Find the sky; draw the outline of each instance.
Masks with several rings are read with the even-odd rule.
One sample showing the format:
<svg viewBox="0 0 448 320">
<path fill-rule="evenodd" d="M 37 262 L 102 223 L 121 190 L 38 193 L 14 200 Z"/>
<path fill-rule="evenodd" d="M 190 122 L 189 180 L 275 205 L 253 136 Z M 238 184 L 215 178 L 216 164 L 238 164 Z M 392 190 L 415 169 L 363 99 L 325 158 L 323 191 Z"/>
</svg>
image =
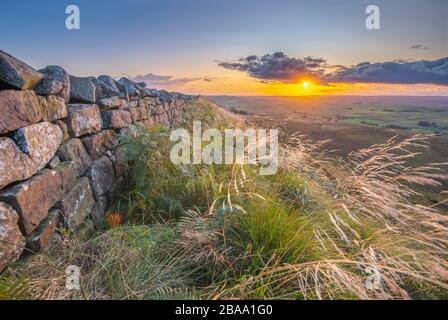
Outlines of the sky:
<svg viewBox="0 0 448 320">
<path fill-rule="evenodd" d="M 310 95 L 314 94 L 399 95 L 448 95 L 448 0 L 324 0 L 320 1 L 284 0 L 93 0 L 48 0 L 30 1 L 6 1 L 0 5 L 0 48 L 38 69 L 50 65 L 62 65 L 70 74 L 83 76 L 107 74 L 116 77 L 126 77 L 147 82 L 148 86 L 195 94 L 226 95 Z M 372 3 L 380 8 L 380 30 L 369 30 L 365 27 L 366 7 Z M 80 30 L 66 30 L 66 7 L 73 4 L 80 8 Z"/>
</svg>

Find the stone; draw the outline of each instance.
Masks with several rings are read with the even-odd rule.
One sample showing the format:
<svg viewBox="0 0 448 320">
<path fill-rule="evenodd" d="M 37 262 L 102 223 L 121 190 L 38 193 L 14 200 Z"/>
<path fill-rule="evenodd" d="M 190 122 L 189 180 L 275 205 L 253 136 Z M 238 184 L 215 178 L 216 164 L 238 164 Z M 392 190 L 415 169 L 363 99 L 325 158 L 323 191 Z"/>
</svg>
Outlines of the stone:
<svg viewBox="0 0 448 320">
<path fill-rule="evenodd" d="M 17 212 L 8 204 L 1 202 L 0 203 L 0 272 L 2 271 L 8 262 L 12 262 L 18 259 L 24 248 L 25 240 L 20 231 L 17 223 L 19 218 Z"/>
<path fill-rule="evenodd" d="M 118 89 L 115 85 L 112 87 L 98 79 L 93 77 L 90 77 L 91 80 L 95 87 L 95 93 L 97 102 L 98 101 L 102 99 L 108 98 L 116 96 L 119 97 L 120 93 Z"/>
<path fill-rule="evenodd" d="M 42 80 L 43 76 L 42 74 L 23 62 L 5 52 L 0 50 L 0 81 L 1 81 L 12 87 L 23 90 L 32 89 Z"/>
<path fill-rule="evenodd" d="M 68 104 L 68 115 L 67 120 L 69 131 L 74 137 L 78 137 L 100 131 L 102 128 L 102 121 L 99 109 L 97 105 L 93 104 Z"/>
<path fill-rule="evenodd" d="M 108 150 L 112 148 L 118 144 L 118 138 L 113 130 L 104 130 L 100 132 L 83 138 L 82 137 L 82 141 L 86 150 L 89 154 L 93 161 L 102 155 Z"/>
<path fill-rule="evenodd" d="M 127 110 L 131 113 L 131 117 L 134 124 L 135 123 L 139 121 L 148 119 L 148 112 L 145 108 L 139 107 L 131 107 Z"/>
<path fill-rule="evenodd" d="M 121 105 L 119 109 L 124 110 L 125 110 L 129 107 L 131 106 L 129 105 L 131 102 L 124 99 L 120 99 L 121 101 Z"/>
<path fill-rule="evenodd" d="M 128 91 L 126 86 L 120 82 L 119 81 L 115 81 L 116 86 L 119 90 L 120 94 L 120 99 L 127 101 L 131 100 L 130 99 Z"/>
<path fill-rule="evenodd" d="M 137 83 L 136 83 L 141 89 L 145 89 L 147 87 L 147 83 L 145 82 L 139 82 Z"/>
<path fill-rule="evenodd" d="M 114 170 L 112 162 L 109 160 L 107 156 L 102 156 L 102 157 L 94 161 L 93 165 L 88 171 L 86 175 L 90 180 L 91 186 L 94 196 L 97 200 L 108 191 L 115 180 Z"/>
<path fill-rule="evenodd" d="M 141 96 L 144 97 L 152 97 L 153 94 L 152 93 L 150 89 L 148 88 L 144 88 L 141 92 Z"/>
<path fill-rule="evenodd" d="M 87 219 L 83 221 L 83 222 L 76 231 L 76 237 L 78 241 L 86 241 L 94 234 L 95 230 L 95 228 L 93 222 L 89 219 Z"/>
<path fill-rule="evenodd" d="M 102 228 L 104 221 L 104 217 L 107 207 L 108 202 L 107 200 L 107 196 L 103 194 L 97 201 L 91 213 L 90 214 L 91 219 L 94 225 L 96 230 L 98 230 Z"/>
<path fill-rule="evenodd" d="M 85 177 L 81 177 L 78 181 L 74 188 L 62 197 L 61 201 L 60 201 L 54 206 L 61 210 L 64 218 L 63 226 L 68 227 L 75 231 L 76 231 L 90 213 L 95 205 L 95 201 L 93 197 L 89 181 L 89 179 Z"/>
<path fill-rule="evenodd" d="M 140 115 L 140 120 L 145 120 L 149 119 L 150 115 L 148 108 L 140 107 L 137 108 L 137 109 Z"/>
<path fill-rule="evenodd" d="M 125 172 L 126 168 L 126 160 L 125 151 L 124 147 L 120 146 L 110 151 L 110 154 L 109 158 L 112 162 L 114 165 L 115 172 L 116 176 L 123 176 Z"/>
<path fill-rule="evenodd" d="M 51 240 L 55 230 L 57 226 L 58 220 L 62 212 L 58 209 L 54 209 L 49 212 L 49 214 L 32 233 L 28 236 L 26 240 L 27 248 L 34 253 L 40 252 L 47 247 Z"/>
<path fill-rule="evenodd" d="M 21 150 L 31 158 L 38 170 L 43 169 L 55 154 L 62 140 L 62 132 L 59 127 L 48 122 L 43 122 L 18 129 L 14 137 L 14 139 Z"/>
<path fill-rule="evenodd" d="M 64 98 L 52 95 L 51 96 L 45 97 L 39 96 L 40 103 L 42 112 L 42 117 L 44 121 L 49 121 L 49 122 L 67 117 L 67 108 Z"/>
<path fill-rule="evenodd" d="M 123 86 L 125 89 L 125 90 L 129 96 L 129 98 L 136 97 L 140 96 L 141 93 L 141 89 L 137 83 L 127 78 L 123 77 L 118 80 L 117 86 L 121 93 Z M 119 87 L 121 86 L 122 88 Z"/>
<path fill-rule="evenodd" d="M 71 161 L 74 163 L 78 176 L 82 176 L 92 164 L 92 161 L 89 155 L 85 149 L 83 144 L 80 139 L 75 138 L 69 140 L 62 145 L 58 151 L 58 155 L 62 161 Z"/>
<path fill-rule="evenodd" d="M 143 98 L 138 101 L 138 107 L 145 108 L 149 110 L 150 106 L 151 106 L 151 102 L 152 98 Z"/>
<path fill-rule="evenodd" d="M 154 115 L 160 115 L 164 113 L 163 105 L 161 104 L 157 104 L 159 105 L 154 105 L 152 109 L 151 110 L 151 114 Z"/>
<path fill-rule="evenodd" d="M 63 136 L 62 141 L 66 141 L 70 138 L 69 133 L 68 127 L 66 123 L 64 121 L 60 120 L 56 120 L 52 122 L 52 123 L 56 125 L 61 129 Z"/>
<path fill-rule="evenodd" d="M 54 169 L 60 177 L 61 179 L 63 192 L 66 193 L 72 189 L 75 185 L 77 181 L 78 173 L 75 166 L 74 162 L 62 162 Z"/>
<path fill-rule="evenodd" d="M 133 124 L 125 128 L 118 129 L 118 132 L 121 136 L 130 138 L 135 139 L 139 137 L 140 135 L 139 125 L 137 124 Z"/>
<path fill-rule="evenodd" d="M 131 100 L 133 101 L 129 101 L 126 106 L 125 109 L 126 110 L 130 111 L 128 109 L 132 108 L 136 108 L 139 104 L 139 100 Z"/>
<path fill-rule="evenodd" d="M 162 125 L 169 126 L 170 124 L 169 120 L 166 114 L 164 113 L 156 116 L 156 121 L 157 123 Z"/>
<path fill-rule="evenodd" d="M 101 81 L 110 87 L 114 90 L 118 92 L 119 92 L 119 89 L 117 87 L 113 78 L 109 76 L 105 75 L 102 75 L 97 78 Z"/>
<path fill-rule="evenodd" d="M 47 165 L 47 168 L 51 169 L 55 169 L 61 162 L 59 157 L 56 154 L 50 161 Z"/>
<path fill-rule="evenodd" d="M 148 90 L 150 91 L 152 97 L 158 97 L 159 95 L 159 91 L 156 89 L 153 88 Z"/>
<path fill-rule="evenodd" d="M 130 107 L 126 110 L 130 112 L 132 121 L 134 123 L 140 120 L 139 116 L 140 116 L 136 107 Z"/>
<path fill-rule="evenodd" d="M 55 232 L 54 232 L 48 242 L 45 248 L 44 247 L 44 252 L 50 256 L 55 256 L 59 254 L 67 249 L 66 245 L 64 242 L 64 238 L 61 233 Z M 61 219 L 60 217 L 63 215 L 59 215 L 59 221 Z"/>
<path fill-rule="evenodd" d="M 100 99 L 98 102 L 98 104 L 100 108 L 102 111 L 117 108 L 121 108 L 122 106 L 122 101 L 118 96 L 114 96 L 114 97 Z"/>
<path fill-rule="evenodd" d="M 78 77 L 69 75 L 70 83 L 70 102 L 91 103 L 95 103 L 96 101 L 95 86 L 90 77 Z"/>
<path fill-rule="evenodd" d="M 53 170 L 44 169 L 30 179 L 12 187 L 5 189 L 0 195 L 0 200 L 10 204 L 19 215 L 21 228 L 24 234 L 30 234 L 40 223 L 47 215 L 48 211 L 61 197 L 63 193 L 61 177 Z"/>
<path fill-rule="evenodd" d="M 64 100 L 65 103 L 68 103 L 70 99 L 70 79 L 68 74 L 65 69 L 59 66 L 48 66 L 38 71 L 43 74 L 43 78 L 41 82 L 36 86 L 35 90 L 37 94 L 46 96 L 53 95 L 60 97 Z"/>
<path fill-rule="evenodd" d="M 144 127 L 149 127 L 154 125 L 155 123 L 153 116 L 152 116 L 147 119 L 142 121 L 137 122 L 138 125 L 140 125 Z"/>
<path fill-rule="evenodd" d="M 38 171 L 36 166 L 30 157 L 22 152 L 12 139 L 5 137 L 0 137 L 0 189 L 14 182 L 24 180 L 32 176 Z"/>
<path fill-rule="evenodd" d="M 106 196 L 108 203 L 109 204 L 113 204 L 115 201 L 116 196 L 118 195 L 121 190 L 123 190 L 124 184 L 125 186 L 125 181 L 123 177 L 117 177 L 116 182 L 112 185 L 108 191 L 107 190 Z"/>
<path fill-rule="evenodd" d="M 4 134 L 15 130 L 22 127 L 37 123 L 42 119 L 42 108 L 38 98 L 33 91 L 27 90 L 25 91 L 9 90 L 0 91 L 0 134 Z"/>
<path fill-rule="evenodd" d="M 110 129 L 117 129 L 126 127 L 132 124 L 132 118 L 130 112 L 122 110 L 110 110 L 101 112 L 102 117 L 104 126 L 104 127 Z"/>
</svg>

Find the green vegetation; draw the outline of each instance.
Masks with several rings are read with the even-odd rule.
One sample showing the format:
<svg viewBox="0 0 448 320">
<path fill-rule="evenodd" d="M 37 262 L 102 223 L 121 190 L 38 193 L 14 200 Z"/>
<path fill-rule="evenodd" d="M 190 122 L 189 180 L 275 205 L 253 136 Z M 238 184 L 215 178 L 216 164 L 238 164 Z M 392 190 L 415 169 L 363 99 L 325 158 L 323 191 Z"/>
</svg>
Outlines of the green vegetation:
<svg viewBox="0 0 448 320">
<path fill-rule="evenodd" d="M 291 136 L 282 153 L 282 168 L 273 176 L 259 177 L 257 167 L 237 165 L 198 165 L 185 167 L 173 165 L 169 159 L 169 130 L 158 127 L 150 129 L 140 128 L 136 135 L 124 136 L 122 142 L 128 165 L 126 185 L 111 212 L 119 212 L 125 222 L 117 226 L 110 227 L 87 242 L 70 241 L 61 252 L 37 255 L 9 270 L 15 277 L 27 279 L 33 295 L 42 298 L 83 299 L 227 299 L 369 299 L 438 298 L 447 296 L 447 218 L 434 208 L 414 205 L 409 200 L 416 195 L 406 184 L 437 184 L 439 165 L 433 164 L 414 169 L 405 167 L 404 160 L 414 155 L 406 151 L 424 143 L 424 137 L 418 136 L 398 143 L 392 140 L 354 154 L 350 162 L 340 165 L 323 156 L 319 147 L 297 136 Z M 191 129 L 192 119 L 201 119 L 204 127 L 229 128 L 238 124 L 230 117 L 222 113 L 211 104 L 203 103 L 191 107 L 178 126 Z M 81 292 L 65 290 L 65 265 L 77 264 L 82 269 Z M 374 290 L 365 285 L 370 278 L 369 267 L 380 271 L 380 286 Z"/>
</svg>

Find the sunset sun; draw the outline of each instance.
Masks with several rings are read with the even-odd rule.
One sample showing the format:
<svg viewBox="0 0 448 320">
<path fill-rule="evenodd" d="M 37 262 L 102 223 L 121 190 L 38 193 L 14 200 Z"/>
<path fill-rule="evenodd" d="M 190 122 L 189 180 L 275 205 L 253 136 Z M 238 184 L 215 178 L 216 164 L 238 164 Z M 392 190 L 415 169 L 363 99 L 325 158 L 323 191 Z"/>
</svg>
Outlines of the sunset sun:
<svg viewBox="0 0 448 320">
<path fill-rule="evenodd" d="M 306 81 L 302 83 L 303 88 L 305 88 L 305 89 L 309 87 L 310 84 L 308 83 L 310 82 L 306 82 Z"/>
</svg>

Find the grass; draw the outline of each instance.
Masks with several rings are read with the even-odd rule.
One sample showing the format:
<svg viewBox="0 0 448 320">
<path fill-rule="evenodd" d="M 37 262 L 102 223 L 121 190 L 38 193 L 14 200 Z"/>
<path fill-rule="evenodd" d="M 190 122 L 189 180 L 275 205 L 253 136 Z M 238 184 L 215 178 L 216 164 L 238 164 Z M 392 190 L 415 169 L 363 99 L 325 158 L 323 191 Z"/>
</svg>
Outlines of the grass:
<svg viewBox="0 0 448 320">
<path fill-rule="evenodd" d="M 447 218 L 434 207 L 416 205 L 411 201 L 416 194 L 409 184 L 437 185 L 445 176 L 440 172 L 441 164 L 429 164 L 415 168 L 406 167 L 406 160 L 418 154 L 412 150 L 425 147 L 425 137 L 418 136 L 399 142 L 393 140 L 353 153 L 347 162 L 340 163 L 322 153 L 322 144 L 313 144 L 301 136 L 291 135 L 282 150 L 281 167 L 276 176 L 260 177 L 255 166 L 235 165 L 200 165 L 185 167 L 173 165 L 169 160 L 169 131 L 161 127 L 149 129 L 140 128 L 136 134 L 122 137 L 122 147 L 128 166 L 125 188 L 110 211 L 120 213 L 122 219 L 87 242 L 68 240 L 57 253 L 37 255 L 8 269 L 8 274 L 18 279 L 25 279 L 33 297 L 44 299 L 227 299 L 420 299 L 446 298 L 448 290 L 447 235 Z M 193 118 L 203 120 L 203 128 L 211 127 L 226 128 L 240 124 L 205 100 L 190 108 L 178 125 L 190 129 Z M 65 290 L 65 267 L 71 264 L 81 266 L 81 292 Z M 370 276 L 369 267 L 380 271 L 380 288 L 371 291 L 366 284 Z"/>
</svg>

